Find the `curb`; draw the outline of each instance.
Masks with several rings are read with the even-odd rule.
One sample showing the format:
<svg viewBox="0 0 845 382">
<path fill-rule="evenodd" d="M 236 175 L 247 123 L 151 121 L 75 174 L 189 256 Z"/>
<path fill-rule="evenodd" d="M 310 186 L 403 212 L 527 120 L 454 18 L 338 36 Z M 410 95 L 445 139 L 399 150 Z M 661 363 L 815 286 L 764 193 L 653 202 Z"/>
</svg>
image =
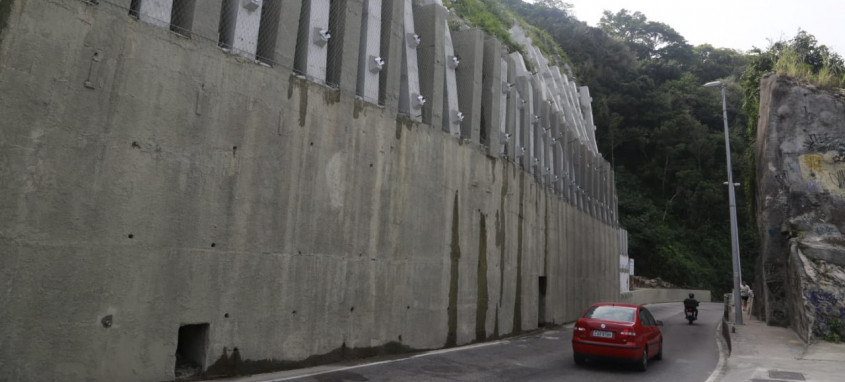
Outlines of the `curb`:
<svg viewBox="0 0 845 382">
<path fill-rule="evenodd" d="M 719 360 L 714 370 L 705 382 L 712 382 L 721 381 L 727 372 L 727 359 L 729 356 L 729 351 L 725 351 L 728 346 L 722 332 L 724 326 L 726 322 L 722 320 L 717 327 L 715 335 L 717 344 L 719 351 Z"/>
</svg>

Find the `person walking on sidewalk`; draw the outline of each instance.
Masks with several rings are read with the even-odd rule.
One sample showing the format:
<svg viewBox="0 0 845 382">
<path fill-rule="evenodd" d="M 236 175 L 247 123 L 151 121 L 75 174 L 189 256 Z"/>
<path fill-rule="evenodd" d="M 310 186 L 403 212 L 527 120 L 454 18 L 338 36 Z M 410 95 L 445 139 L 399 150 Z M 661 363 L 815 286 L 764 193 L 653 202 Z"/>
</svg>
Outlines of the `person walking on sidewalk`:
<svg viewBox="0 0 845 382">
<path fill-rule="evenodd" d="M 748 301 L 750 296 L 754 294 L 753 293 L 751 289 L 743 279 L 740 291 L 742 302 L 742 307 L 743 311 L 747 310 Z"/>
</svg>

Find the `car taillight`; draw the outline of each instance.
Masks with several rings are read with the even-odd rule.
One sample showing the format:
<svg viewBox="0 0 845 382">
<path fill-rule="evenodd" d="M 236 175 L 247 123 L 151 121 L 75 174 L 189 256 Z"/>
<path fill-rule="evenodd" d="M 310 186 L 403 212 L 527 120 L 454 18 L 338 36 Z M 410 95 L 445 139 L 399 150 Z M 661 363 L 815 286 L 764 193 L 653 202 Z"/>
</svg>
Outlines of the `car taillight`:
<svg viewBox="0 0 845 382">
<path fill-rule="evenodd" d="M 575 328 L 574 326 L 574 330 L 577 332 L 585 332 L 587 328 L 581 327 L 576 326 Z"/>
<path fill-rule="evenodd" d="M 620 336 L 636 336 L 636 333 L 632 330 L 628 329 L 624 329 L 620 332 Z"/>
</svg>

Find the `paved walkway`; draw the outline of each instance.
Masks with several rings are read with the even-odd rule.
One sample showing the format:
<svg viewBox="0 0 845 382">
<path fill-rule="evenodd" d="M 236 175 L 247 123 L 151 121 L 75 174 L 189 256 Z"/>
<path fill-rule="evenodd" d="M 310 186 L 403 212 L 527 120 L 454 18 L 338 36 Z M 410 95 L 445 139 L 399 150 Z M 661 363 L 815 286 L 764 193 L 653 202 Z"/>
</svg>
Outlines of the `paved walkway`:
<svg viewBox="0 0 845 382">
<path fill-rule="evenodd" d="M 731 334 L 732 352 L 724 362 L 720 362 L 721 369 L 716 371 L 710 380 L 729 382 L 768 382 L 813 381 L 838 382 L 845 381 L 845 344 L 836 344 L 825 342 L 807 345 L 789 328 L 769 326 L 746 313 L 744 317 L 744 325 L 730 325 L 736 330 Z"/>
</svg>

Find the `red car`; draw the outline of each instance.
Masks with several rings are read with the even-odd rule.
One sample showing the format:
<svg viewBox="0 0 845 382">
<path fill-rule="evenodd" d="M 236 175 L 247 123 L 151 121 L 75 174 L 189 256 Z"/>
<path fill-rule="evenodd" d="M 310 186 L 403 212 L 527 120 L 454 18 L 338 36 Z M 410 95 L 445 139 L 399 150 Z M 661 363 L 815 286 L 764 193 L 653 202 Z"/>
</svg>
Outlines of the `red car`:
<svg viewBox="0 0 845 382">
<path fill-rule="evenodd" d="M 638 369 L 642 371 L 646 370 L 649 359 L 661 360 L 663 353 L 663 337 L 659 326 L 663 325 L 662 321 L 655 320 L 652 315 L 645 307 L 638 305 L 611 303 L 598 303 L 591 306 L 574 325 L 572 343 L 574 362 L 579 365 L 584 364 L 587 358 L 608 358 L 635 361 Z"/>
</svg>

